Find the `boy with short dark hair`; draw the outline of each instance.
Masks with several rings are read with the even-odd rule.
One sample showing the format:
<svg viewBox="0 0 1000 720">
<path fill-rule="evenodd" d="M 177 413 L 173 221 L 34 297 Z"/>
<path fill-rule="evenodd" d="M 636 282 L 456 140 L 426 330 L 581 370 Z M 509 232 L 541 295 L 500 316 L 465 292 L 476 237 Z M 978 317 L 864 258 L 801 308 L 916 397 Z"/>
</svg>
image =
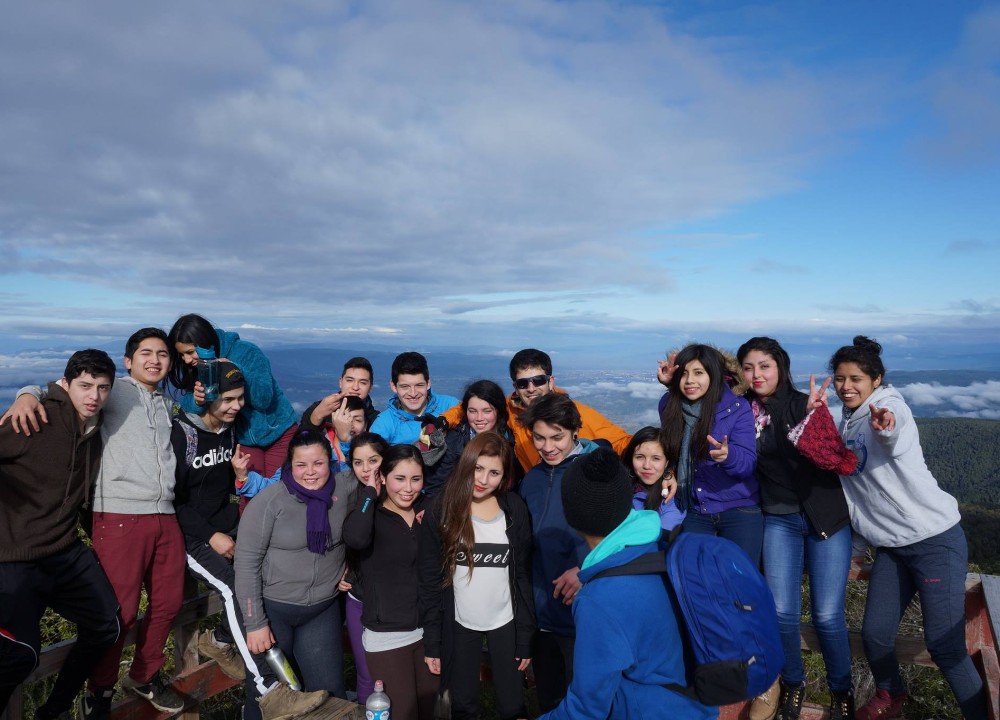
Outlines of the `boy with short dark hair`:
<svg viewBox="0 0 1000 720">
<path fill-rule="evenodd" d="M 431 388 L 431 379 L 426 358 L 418 352 L 404 352 L 397 356 L 392 363 L 390 387 L 395 394 L 390 400 L 386 408 L 370 427 L 370 431 L 380 435 L 392 444 L 414 444 L 419 438 L 427 416 L 439 416 L 449 409 L 460 405 L 459 399 L 453 396 L 435 394 Z"/>
<path fill-rule="evenodd" d="M 345 361 L 339 383 L 339 390 L 310 405 L 303 414 L 300 424 L 300 429 L 314 429 L 321 430 L 340 406 L 343 398 L 355 396 L 362 401 L 365 412 L 366 427 L 370 427 L 379 414 L 375 408 L 370 397 L 370 393 L 373 383 L 373 369 L 369 359 L 357 355 Z"/>
<path fill-rule="evenodd" d="M 10 423 L 0 422 L 0 714 L 5 708 L 12 693 L 37 665 L 41 643 L 39 623 L 46 606 L 78 625 L 77 639 L 45 704 L 38 709 L 36 718 L 54 718 L 68 710 L 91 668 L 120 635 L 116 597 L 92 551 L 78 539 L 79 514 L 88 499 L 101 454 L 100 427 L 103 409 L 115 380 L 115 365 L 105 352 L 91 349 L 73 353 L 60 382 L 50 384 L 43 407 L 50 422 L 31 435 L 16 432 Z"/>
<path fill-rule="evenodd" d="M 571 605 L 578 633 L 574 653 L 574 675 L 566 696 L 557 707 L 539 720 L 593 720 L 659 717 L 704 720 L 716 717 L 719 711 L 663 686 L 667 684 L 686 685 L 686 675 L 681 634 L 662 574 L 597 576 L 657 550 L 661 529 L 657 512 L 632 509 L 633 481 L 615 452 L 603 447 L 573 463 L 563 475 L 562 504 L 568 523 L 581 534 L 589 549 L 578 576 L 583 584 Z M 622 613 L 623 597 L 636 612 Z"/>
</svg>

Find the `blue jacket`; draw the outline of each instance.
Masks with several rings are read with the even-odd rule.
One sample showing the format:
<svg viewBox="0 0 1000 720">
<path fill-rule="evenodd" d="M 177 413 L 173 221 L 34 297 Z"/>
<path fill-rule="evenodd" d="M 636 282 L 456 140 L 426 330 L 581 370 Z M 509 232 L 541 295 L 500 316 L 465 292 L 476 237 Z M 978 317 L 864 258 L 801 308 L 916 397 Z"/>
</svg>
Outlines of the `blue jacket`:
<svg viewBox="0 0 1000 720">
<path fill-rule="evenodd" d="M 419 417 L 402 408 L 399 402 L 398 397 L 394 395 L 390 400 L 386 409 L 380 413 L 369 429 L 372 432 L 378 434 L 391 444 L 412 444 L 418 440 L 422 423 L 415 418 Z M 429 389 L 427 405 L 422 414 L 440 415 L 453 406 L 461 404 L 459 399 L 449 395 L 438 395 Z"/>
<path fill-rule="evenodd" d="M 658 510 L 660 519 L 661 527 L 664 530 L 671 530 L 675 527 L 681 524 L 687 513 L 678 509 L 672 497 L 669 502 L 661 502 Z M 633 498 L 633 508 L 637 510 L 646 510 L 647 492 L 645 489 L 636 489 Z"/>
<path fill-rule="evenodd" d="M 245 405 L 237 417 L 236 430 L 238 442 L 246 446 L 262 448 L 269 446 L 278 440 L 284 432 L 297 423 L 298 415 L 278 385 L 271 372 L 271 366 L 265 354 L 254 344 L 240 339 L 238 334 L 217 329 L 220 346 L 219 357 L 227 359 L 240 369 L 245 379 Z M 196 406 L 192 393 L 185 393 L 180 398 L 180 405 L 185 412 L 199 415 L 204 413 L 205 407 Z"/>
<path fill-rule="evenodd" d="M 575 644 L 573 678 L 565 697 L 557 708 L 538 720 L 582 720 L 674 718 L 689 720 L 706 720 L 718 717 L 718 710 L 660 686 L 667 683 L 686 684 L 681 636 L 663 578 L 657 575 L 630 575 L 605 577 L 589 582 L 598 572 L 622 565 L 641 555 L 659 549 L 655 541 L 644 544 L 628 546 L 581 571 L 580 576 L 583 585 L 572 605 L 572 612 L 579 631 Z"/>
<path fill-rule="evenodd" d="M 694 473 L 691 483 L 691 500 L 688 511 L 708 514 L 718 513 L 735 508 L 759 505 L 759 485 L 755 475 L 756 461 L 756 434 L 751 404 L 748 399 L 736 396 L 727 386 L 716 408 L 711 436 L 721 442 L 724 435 L 728 437 L 728 457 L 723 463 L 717 463 L 709 458 L 700 458 L 695 462 Z M 662 416 L 668 394 L 664 394 L 659 403 L 659 410 Z"/>
<path fill-rule="evenodd" d="M 569 569 L 580 566 L 587 554 L 587 547 L 580 534 L 570 527 L 563 512 L 561 489 L 562 478 L 566 468 L 580 456 L 596 450 L 598 445 L 591 440 L 579 439 L 580 450 L 555 467 L 542 462 L 526 473 L 518 491 L 528 506 L 532 523 L 532 582 L 537 624 L 537 628 L 566 636 L 576 635 L 572 611 L 562 600 L 553 598 L 553 581 Z"/>
</svg>

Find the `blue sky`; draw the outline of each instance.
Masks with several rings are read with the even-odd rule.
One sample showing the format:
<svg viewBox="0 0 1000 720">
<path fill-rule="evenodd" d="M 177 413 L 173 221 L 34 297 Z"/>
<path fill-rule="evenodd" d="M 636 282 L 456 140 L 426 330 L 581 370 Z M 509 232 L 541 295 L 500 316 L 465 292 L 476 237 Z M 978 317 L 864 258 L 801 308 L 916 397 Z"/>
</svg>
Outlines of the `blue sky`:
<svg viewBox="0 0 1000 720">
<path fill-rule="evenodd" d="M 28 365 L 35 349 L 120 343 L 133 329 L 195 311 L 264 345 L 300 341 L 342 346 L 446 347 L 508 352 L 531 344 L 594 366 L 650 364 L 668 348 L 696 339 L 734 347 L 751 334 L 770 334 L 822 357 L 860 332 L 878 337 L 901 367 L 1000 367 L 1000 3 L 866 2 L 823 3 L 450 1 L 139 3 L 109 0 L 101 3 L 14 3 L 5 8 L 0 39 L 0 365 Z"/>
</svg>

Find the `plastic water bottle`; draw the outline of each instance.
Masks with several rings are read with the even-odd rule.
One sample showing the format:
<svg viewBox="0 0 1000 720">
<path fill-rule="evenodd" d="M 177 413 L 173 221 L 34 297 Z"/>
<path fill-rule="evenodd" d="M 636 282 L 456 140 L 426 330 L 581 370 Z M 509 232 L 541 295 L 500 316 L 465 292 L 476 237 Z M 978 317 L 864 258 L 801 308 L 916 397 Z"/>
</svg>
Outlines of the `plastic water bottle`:
<svg viewBox="0 0 1000 720">
<path fill-rule="evenodd" d="M 265 658 L 279 681 L 286 684 L 294 690 L 301 691 L 302 687 L 290 663 L 284 654 L 277 645 L 274 645 L 265 652 Z"/>
<path fill-rule="evenodd" d="M 205 348 L 197 347 L 196 350 L 198 356 L 197 373 L 197 378 L 204 388 L 205 398 L 205 403 L 210 403 L 214 401 L 218 398 L 218 390 L 219 386 L 218 375 L 218 362 L 216 358 L 214 348 Z"/>
<path fill-rule="evenodd" d="M 388 696 L 384 691 L 383 681 L 376 680 L 374 686 L 374 692 L 369 695 L 366 702 L 366 720 L 390 720 L 390 700 Z"/>
</svg>

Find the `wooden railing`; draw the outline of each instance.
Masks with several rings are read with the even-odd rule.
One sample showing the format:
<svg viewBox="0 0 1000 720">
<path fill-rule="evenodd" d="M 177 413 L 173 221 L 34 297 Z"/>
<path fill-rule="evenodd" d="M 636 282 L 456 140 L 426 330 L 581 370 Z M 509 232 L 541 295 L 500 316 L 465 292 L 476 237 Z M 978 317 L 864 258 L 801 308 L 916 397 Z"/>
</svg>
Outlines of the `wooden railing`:
<svg viewBox="0 0 1000 720">
<path fill-rule="evenodd" d="M 175 687 L 189 700 L 184 712 L 176 716 L 188 720 L 198 719 L 200 703 L 240 683 L 223 674 L 213 661 L 200 664 L 196 647 L 199 624 L 203 618 L 222 612 L 222 603 L 213 592 L 188 598 L 173 625 L 176 668 Z M 990 720 L 1000 720 L 1000 576 L 969 574 L 966 581 L 966 634 L 967 646 L 986 686 Z M 27 680 L 31 682 L 57 674 L 75 640 L 71 639 L 43 648 L 39 665 Z M 115 720 L 161 720 L 171 715 L 158 713 L 146 702 L 134 696 L 116 703 L 113 714 Z M 922 637 L 900 635 L 897 642 L 897 652 L 901 663 L 934 667 Z M 18 688 L 0 720 L 18 720 L 24 716 L 23 696 Z M 801 633 L 803 650 L 818 652 L 819 646 L 814 627 L 803 622 Z M 747 717 L 748 704 L 722 707 L 719 720 L 737 720 Z M 860 630 L 850 629 L 852 656 L 863 657 Z M 803 717 L 812 720 L 824 717 L 824 710 L 808 705 L 803 712 Z M 868 569 L 852 570 L 851 579 L 866 579 Z M 129 636 L 127 643 L 134 643 L 134 637 Z"/>
</svg>

